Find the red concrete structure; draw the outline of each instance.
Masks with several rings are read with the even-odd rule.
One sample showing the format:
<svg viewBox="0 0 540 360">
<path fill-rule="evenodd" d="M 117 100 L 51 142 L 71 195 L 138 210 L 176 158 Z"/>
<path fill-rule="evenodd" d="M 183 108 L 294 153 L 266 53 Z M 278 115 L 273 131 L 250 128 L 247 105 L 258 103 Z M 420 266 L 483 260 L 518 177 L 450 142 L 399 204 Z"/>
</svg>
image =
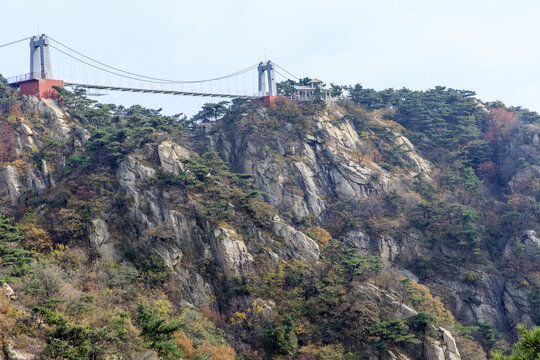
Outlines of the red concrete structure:
<svg viewBox="0 0 540 360">
<path fill-rule="evenodd" d="M 263 96 L 265 97 L 251 99 L 253 102 L 258 103 L 265 107 L 268 107 L 277 103 L 278 104 L 282 103 L 282 102 L 286 101 L 286 97 L 280 96 Z"/>
<path fill-rule="evenodd" d="M 32 95 L 38 97 L 39 100 L 44 98 L 57 100 L 57 92 L 53 88 L 53 86 L 63 87 L 64 85 L 63 80 L 43 79 L 32 79 L 28 80 L 14 83 L 11 84 L 19 87 L 21 95 Z"/>
</svg>

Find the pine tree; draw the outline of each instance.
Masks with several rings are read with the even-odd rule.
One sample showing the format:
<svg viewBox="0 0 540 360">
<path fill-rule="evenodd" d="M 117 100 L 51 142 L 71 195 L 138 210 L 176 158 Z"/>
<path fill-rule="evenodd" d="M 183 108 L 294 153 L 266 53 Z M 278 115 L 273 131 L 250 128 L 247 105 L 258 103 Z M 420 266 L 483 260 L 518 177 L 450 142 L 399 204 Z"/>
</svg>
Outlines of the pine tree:
<svg viewBox="0 0 540 360">
<path fill-rule="evenodd" d="M 183 325 L 179 322 L 173 322 L 166 324 L 164 319 L 157 317 L 145 304 L 141 303 L 138 306 L 137 320 L 141 328 L 141 335 L 149 348 L 157 352 L 161 359 L 181 359 L 183 355 L 181 349 L 179 349 L 173 341 L 174 333 L 179 330 Z"/>
<path fill-rule="evenodd" d="M 494 360 L 536 360 L 540 359 L 540 327 L 535 327 L 531 330 L 527 330 L 526 326 L 522 323 L 518 328 L 520 335 L 519 341 L 515 344 L 513 353 L 509 356 L 506 356 L 499 352 L 494 352 L 492 355 Z"/>
<path fill-rule="evenodd" d="M 2 214 L 0 214 L 0 283 L 6 281 L 10 281 L 15 277 L 22 276 L 30 271 L 29 264 L 31 260 L 28 251 L 21 248 L 15 247 L 21 242 L 21 237 L 17 228 L 12 225 L 12 220 L 7 218 Z"/>
</svg>

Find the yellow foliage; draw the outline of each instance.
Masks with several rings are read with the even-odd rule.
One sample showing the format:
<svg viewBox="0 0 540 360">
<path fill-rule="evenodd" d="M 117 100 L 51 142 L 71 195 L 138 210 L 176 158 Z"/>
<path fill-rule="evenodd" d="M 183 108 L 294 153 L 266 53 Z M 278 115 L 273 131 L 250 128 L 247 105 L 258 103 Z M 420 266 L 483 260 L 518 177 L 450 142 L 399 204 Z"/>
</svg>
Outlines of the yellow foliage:
<svg viewBox="0 0 540 360">
<path fill-rule="evenodd" d="M 426 299 L 420 303 L 415 305 L 418 310 L 423 311 L 432 315 L 436 317 L 440 321 L 447 324 L 454 324 L 455 320 L 451 312 L 446 309 L 440 298 L 432 295 L 428 287 L 417 283 L 411 280 L 410 287 Z"/>
<path fill-rule="evenodd" d="M 248 308 L 247 311 L 253 314 L 260 314 L 264 309 L 262 306 L 258 305 L 256 298 L 252 303 L 251 307 Z"/>
<path fill-rule="evenodd" d="M 245 321 L 247 316 L 245 312 L 235 312 L 235 314 L 230 318 L 230 322 L 234 325 L 238 325 L 244 322 Z"/>
<path fill-rule="evenodd" d="M 19 159 L 12 161 L 11 165 L 15 167 L 19 175 L 22 179 L 25 179 L 26 177 L 26 171 L 27 163 L 23 160 Z"/>
<path fill-rule="evenodd" d="M 173 304 L 172 306 L 171 302 L 166 299 L 159 299 L 154 302 L 155 310 L 162 316 L 167 318 L 171 315 L 173 308 Z"/>
<path fill-rule="evenodd" d="M 341 360 L 345 359 L 345 350 L 343 344 L 334 344 L 321 347 L 316 346 L 311 344 L 312 345 L 305 346 L 299 349 L 299 354 L 311 354 L 319 360 Z M 300 357 L 308 359 L 309 357 L 302 356 Z"/>
<path fill-rule="evenodd" d="M 361 131 L 360 133 L 360 137 L 365 140 L 366 140 L 370 139 L 370 135 L 369 132 L 365 131 Z"/>
<path fill-rule="evenodd" d="M 260 314 L 265 310 L 262 306 L 258 304 L 257 300 L 254 300 L 250 306 L 243 312 L 237 312 L 230 318 L 230 322 L 234 325 L 239 325 L 245 322 L 248 326 L 252 326 L 260 321 Z"/>
<path fill-rule="evenodd" d="M 51 236 L 47 230 L 40 228 L 38 228 L 33 225 L 30 225 L 22 227 L 23 241 L 23 245 L 30 250 L 33 255 L 40 254 L 49 253 L 54 250 L 54 245 Z"/>
</svg>

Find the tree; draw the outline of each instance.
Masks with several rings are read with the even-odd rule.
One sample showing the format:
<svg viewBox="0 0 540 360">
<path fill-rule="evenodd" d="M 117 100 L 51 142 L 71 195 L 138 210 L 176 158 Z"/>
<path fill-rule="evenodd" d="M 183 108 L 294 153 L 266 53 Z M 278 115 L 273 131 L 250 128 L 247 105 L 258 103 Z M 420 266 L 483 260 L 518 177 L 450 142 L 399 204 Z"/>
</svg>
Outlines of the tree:
<svg viewBox="0 0 540 360">
<path fill-rule="evenodd" d="M 277 91 L 278 95 L 289 97 L 293 94 L 294 88 L 294 86 L 298 84 L 293 80 L 288 79 L 284 81 L 276 83 L 277 87 Z"/>
<path fill-rule="evenodd" d="M 376 347 L 383 349 L 387 349 L 388 344 L 402 344 L 409 343 L 418 344 L 422 342 L 409 332 L 409 327 L 401 320 L 391 320 L 376 323 L 370 326 L 366 330 L 366 334 L 368 335 L 369 343 Z"/>
<path fill-rule="evenodd" d="M 365 89 L 361 84 L 357 84 L 353 86 L 349 86 L 346 88 L 349 94 L 348 97 L 356 104 L 361 105 L 370 110 L 376 109 L 384 107 L 382 100 L 379 93 L 372 89 Z"/>
<path fill-rule="evenodd" d="M 226 114 L 228 110 L 227 107 L 228 101 L 222 101 L 218 103 L 205 103 L 202 108 L 197 114 L 193 116 L 193 120 L 197 122 L 207 122 L 211 120 L 217 121 L 222 116 Z"/>
<path fill-rule="evenodd" d="M 332 83 L 330 83 L 331 87 L 331 96 L 334 97 L 340 97 L 343 93 L 343 87 L 339 85 L 336 85 Z"/>
<path fill-rule="evenodd" d="M 305 78 L 299 79 L 298 84 L 298 85 L 303 86 L 307 86 L 308 84 L 312 79 L 308 77 L 303 77 Z"/>
<path fill-rule="evenodd" d="M 540 327 L 536 326 L 529 330 L 528 331 L 526 325 L 522 324 L 517 327 L 520 334 L 520 337 L 518 341 L 515 345 L 512 353 L 510 356 L 506 356 L 501 353 L 496 351 L 492 353 L 493 360 L 536 360 L 540 359 Z"/>
<path fill-rule="evenodd" d="M 8 110 L 9 106 L 15 103 L 17 99 L 15 91 L 10 87 L 6 79 L 0 74 L 0 113 L 5 112 Z"/>
<path fill-rule="evenodd" d="M 315 88 L 315 89 L 313 92 L 312 99 L 314 104 L 316 104 L 320 106 L 325 106 L 326 104 L 323 92 L 321 90 L 319 85 L 318 84 Z"/>
<path fill-rule="evenodd" d="M 291 355 L 296 352 L 298 345 L 296 336 L 294 331 L 295 325 L 293 319 L 287 313 L 279 324 L 274 324 L 266 325 L 264 329 L 264 334 L 266 345 L 273 353 L 284 355 Z"/>
<path fill-rule="evenodd" d="M 482 163 L 491 160 L 493 155 L 493 149 L 487 141 L 483 140 L 471 140 L 465 147 L 461 155 L 464 164 L 469 167 L 476 168 Z"/>
<path fill-rule="evenodd" d="M 179 330 L 183 325 L 179 322 L 173 322 L 166 324 L 164 319 L 157 317 L 144 303 L 139 303 L 137 310 L 138 312 L 136 319 L 141 327 L 141 334 L 147 347 L 157 352 L 160 358 L 169 360 L 174 359 L 180 359 L 183 355 L 181 349 L 177 347 L 173 340 L 175 332 Z"/>
<path fill-rule="evenodd" d="M 88 328 L 82 325 L 70 323 L 65 317 L 45 307 L 34 307 L 33 311 L 43 316 L 45 323 L 56 326 L 49 334 L 49 341 L 45 352 L 53 359 L 84 360 L 89 358 L 89 353 L 91 349 Z"/>
<path fill-rule="evenodd" d="M 429 326 L 435 321 L 435 318 L 431 315 L 427 313 L 421 312 L 420 312 L 415 315 L 411 316 L 407 319 L 407 321 L 414 330 L 424 333 L 428 330 Z"/>
<path fill-rule="evenodd" d="M 11 279 L 12 276 L 23 276 L 31 270 L 29 266 L 31 259 L 27 250 L 15 247 L 14 244 L 19 244 L 21 240 L 20 234 L 17 228 L 11 224 L 12 220 L 7 218 L 2 214 L 0 214 L 0 280 L 5 281 Z"/>
</svg>

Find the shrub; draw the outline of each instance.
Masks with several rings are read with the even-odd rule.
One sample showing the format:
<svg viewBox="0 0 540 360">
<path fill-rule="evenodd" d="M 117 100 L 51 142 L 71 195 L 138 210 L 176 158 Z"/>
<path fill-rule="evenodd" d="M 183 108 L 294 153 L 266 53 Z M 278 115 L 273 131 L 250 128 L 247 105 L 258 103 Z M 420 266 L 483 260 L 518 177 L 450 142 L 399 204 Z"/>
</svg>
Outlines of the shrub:
<svg viewBox="0 0 540 360">
<path fill-rule="evenodd" d="M 294 322 L 289 315 L 285 315 L 283 319 L 279 322 L 266 324 L 263 330 L 265 345 L 272 353 L 283 355 L 291 355 L 295 353 L 298 345 L 296 335 L 294 331 L 295 327 Z"/>
<path fill-rule="evenodd" d="M 139 303 L 137 310 L 137 314 L 136 318 L 141 330 L 141 335 L 147 347 L 157 352 L 160 358 L 169 360 L 182 358 L 183 356 L 181 349 L 173 342 L 174 335 L 182 326 L 182 324 L 178 322 L 172 322 L 167 324 L 164 319 L 157 317 L 144 303 Z"/>
<path fill-rule="evenodd" d="M 407 343 L 418 344 L 422 342 L 409 332 L 409 327 L 401 320 L 391 320 L 387 321 L 379 322 L 370 326 L 365 330 L 368 337 L 368 342 L 375 347 L 383 349 L 387 349 L 389 344 L 402 345 Z"/>
<path fill-rule="evenodd" d="M 11 281 L 13 277 L 20 277 L 30 272 L 30 268 L 29 266 L 31 259 L 28 251 L 17 247 L 20 245 L 21 239 L 20 233 L 16 227 L 12 225 L 12 220 L 7 218 L 2 214 L 0 214 L 0 284 L 4 281 Z"/>
<path fill-rule="evenodd" d="M 435 320 L 435 318 L 431 315 L 423 312 L 419 312 L 419 313 L 408 318 L 407 317 L 407 321 L 413 329 L 419 332 L 424 333 L 430 328 L 428 328 Z"/>
<path fill-rule="evenodd" d="M 506 356 L 499 352 L 492 352 L 493 360 L 536 360 L 539 358 L 540 350 L 540 327 L 535 326 L 531 330 L 527 330 L 526 325 L 522 324 L 518 327 L 520 335 L 518 342 L 515 344 L 513 352 L 510 356 Z"/>
</svg>

